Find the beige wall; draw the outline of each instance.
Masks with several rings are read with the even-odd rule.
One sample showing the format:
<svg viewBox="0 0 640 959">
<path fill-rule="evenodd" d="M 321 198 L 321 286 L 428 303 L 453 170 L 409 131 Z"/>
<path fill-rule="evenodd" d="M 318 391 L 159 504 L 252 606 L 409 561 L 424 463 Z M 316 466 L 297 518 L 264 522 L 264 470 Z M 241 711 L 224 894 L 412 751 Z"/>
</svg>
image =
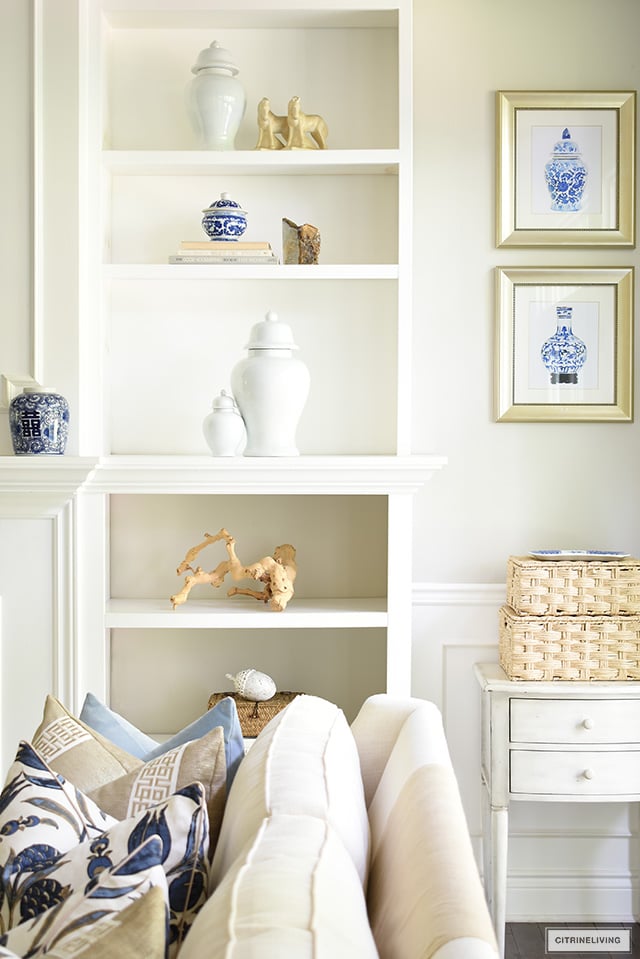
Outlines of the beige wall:
<svg viewBox="0 0 640 959">
<path fill-rule="evenodd" d="M 24 0 L 2 0 L 0 7 L 0 54 L 2 65 L 2 82 L 0 86 L 2 129 L 0 156 L 0 194 L 2 198 L 0 228 L 0 350 L 3 372 L 26 372 L 29 368 L 29 330 L 31 251 L 30 245 L 31 191 L 30 141 L 31 133 L 31 99 L 29 3 Z M 7 447 L 3 436 L 0 449 Z"/>
<path fill-rule="evenodd" d="M 504 582 L 506 556 L 542 546 L 604 546 L 640 553 L 640 424 L 521 424 L 492 422 L 494 296 L 492 271 L 496 265 L 566 266 L 639 265 L 637 250 L 497 250 L 494 243 L 495 196 L 494 99 L 495 90 L 628 90 L 640 88 L 640 4 L 635 0 L 537 0 L 530 2 L 507 0 L 416 0 L 414 5 L 415 63 L 415 452 L 436 451 L 449 455 L 449 467 L 426 487 L 417 502 L 417 525 L 424 533 L 416 539 L 415 581 L 494 583 Z"/>
</svg>

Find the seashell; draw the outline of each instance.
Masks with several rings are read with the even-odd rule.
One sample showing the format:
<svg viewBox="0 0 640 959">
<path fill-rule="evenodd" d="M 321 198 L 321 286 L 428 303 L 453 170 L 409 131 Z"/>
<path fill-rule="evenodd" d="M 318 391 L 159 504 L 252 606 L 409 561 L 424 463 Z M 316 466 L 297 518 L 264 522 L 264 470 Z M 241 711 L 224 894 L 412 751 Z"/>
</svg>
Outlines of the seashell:
<svg viewBox="0 0 640 959">
<path fill-rule="evenodd" d="M 245 699 L 256 702 L 264 701 L 273 697 L 276 691 L 276 685 L 273 679 L 266 674 L 251 668 L 241 670 L 234 676 L 231 674 L 225 674 L 226 678 L 230 679 L 234 684 L 236 692 Z"/>
</svg>

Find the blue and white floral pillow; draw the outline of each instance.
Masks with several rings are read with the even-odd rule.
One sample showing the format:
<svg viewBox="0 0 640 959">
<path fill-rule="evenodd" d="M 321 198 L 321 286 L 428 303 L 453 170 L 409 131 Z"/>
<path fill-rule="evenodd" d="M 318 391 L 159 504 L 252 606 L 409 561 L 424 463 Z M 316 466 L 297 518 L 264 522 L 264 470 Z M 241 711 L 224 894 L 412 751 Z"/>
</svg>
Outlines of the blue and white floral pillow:
<svg viewBox="0 0 640 959">
<path fill-rule="evenodd" d="M 0 933 L 29 920 L 78 891 L 88 892 L 101 874 L 136 849 L 151 836 L 158 836 L 162 843 L 162 864 L 169 888 L 169 936 L 172 954 L 176 951 L 208 894 L 209 824 L 204 788 L 199 782 L 187 786 L 133 817 L 120 822 L 104 816 L 93 802 L 52 772 L 31 746 L 23 742 L 0 800 Z M 56 783 L 65 798 L 70 792 L 74 799 L 65 806 L 53 792 Z M 30 814 L 30 808 L 38 810 L 40 815 Z"/>
<path fill-rule="evenodd" d="M 4 868 L 12 856 L 29 846 L 36 846 L 33 856 L 50 855 L 43 850 L 51 849 L 58 854 L 101 834 L 118 820 L 104 812 L 78 789 L 50 768 L 30 744 L 21 742 L 15 760 L 9 770 L 5 785 L 0 796 L 0 871 Z M 4 932 L 3 919 L 5 914 L 0 883 L 0 932 Z M 38 868 L 35 860 L 32 868 Z"/>
<path fill-rule="evenodd" d="M 167 881 L 162 865 L 163 843 L 159 837 L 152 836 L 117 863 L 101 872 L 87 890 L 71 891 L 65 899 L 34 918 L 24 922 L 0 936 L 0 956 L 27 956 L 31 959 L 45 955 L 59 959 L 86 954 L 98 959 L 97 946 L 104 955 L 118 955 L 118 959 L 128 959 L 121 935 L 122 922 L 150 920 L 149 907 L 153 907 L 152 916 L 154 928 L 147 929 L 150 948 L 144 951 L 145 956 L 160 956 L 166 945 L 166 913 Z M 132 915 L 128 909 L 140 899 L 144 901 L 144 912 L 138 907 Z M 145 901 L 153 890 L 154 894 L 150 901 Z M 162 925 L 161 931 L 154 927 L 158 922 Z"/>
</svg>

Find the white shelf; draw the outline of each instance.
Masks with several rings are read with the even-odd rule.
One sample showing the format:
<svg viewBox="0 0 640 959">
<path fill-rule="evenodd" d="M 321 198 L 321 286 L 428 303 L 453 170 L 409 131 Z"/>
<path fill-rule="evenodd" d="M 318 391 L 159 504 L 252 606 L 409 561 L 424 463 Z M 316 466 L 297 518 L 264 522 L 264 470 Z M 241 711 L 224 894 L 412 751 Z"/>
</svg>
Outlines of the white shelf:
<svg viewBox="0 0 640 959">
<path fill-rule="evenodd" d="M 382 598 L 299 598 L 295 597 L 281 614 L 265 608 L 264 604 L 248 599 L 190 600 L 173 610 L 169 600 L 147 599 L 111 599 L 107 605 L 105 621 L 106 628 L 195 629 L 292 629 L 385 628 L 387 624 L 386 600 Z M 176 579 L 178 589 L 183 581 Z"/>
<path fill-rule="evenodd" d="M 181 0 L 102 0 L 101 6 L 110 25 L 115 28 L 176 29 L 219 28 L 232 29 L 245 28 L 250 25 L 251 29 L 296 28 L 387 28 L 397 25 L 397 10 L 386 0 L 323 0 L 321 9 L 306 4 L 306 0 L 234 0 L 232 9 L 212 9 L 210 0 L 189 0 L 188 5 Z"/>
<path fill-rule="evenodd" d="M 223 494 L 380 495 L 417 492 L 432 475 L 446 465 L 446 458 L 438 455 L 418 456 L 343 456 L 249 457 L 216 458 L 209 456 L 113 456 L 100 459 L 87 484 L 92 491 L 112 493 L 198 493 Z"/>
<path fill-rule="evenodd" d="M 300 175 L 398 175 L 399 163 L 399 151 L 394 149 L 368 150 L 328 150 L 275 151 L 139 150 L 107 150 L 101 153 L 105 169 L 115 175 L 147 176 L 152 175 L 172 176 L 179 175 L 227 176 Z"/>
<path fill-rule="evenodd" d="M 198 279 L 215 280 L 328 280 L 397 280 L 399 267 L 395 264 L 339 264 L 293 265 L 276 264 L 270 265 L 214 264 L 106 264 L 103 269 L 104 277 L 109 280 L 182 281 Z"/>
</svg>

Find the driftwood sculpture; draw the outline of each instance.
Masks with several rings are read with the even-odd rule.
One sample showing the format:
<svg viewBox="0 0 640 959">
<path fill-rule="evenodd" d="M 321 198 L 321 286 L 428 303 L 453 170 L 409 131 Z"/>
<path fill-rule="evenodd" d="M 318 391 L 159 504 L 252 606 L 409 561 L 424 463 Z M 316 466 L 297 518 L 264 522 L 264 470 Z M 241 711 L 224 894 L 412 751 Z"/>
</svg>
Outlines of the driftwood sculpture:
<svg viewBox="0 0 640 959">
<path fill-rule="evenodd" d="M 297 572 L 295 560 L 296 550 L 291 544 L 285 544 L 275 547 L 272 556 L 267 556 L 248 566 L 244 566 L 238 558 L 235 551 L 235 540 L 224 527 L 216 535 L 205 533 L 204 541 L 190 549 L 177 569 L 177 575 L 181 575 L 189 569 L 192 574 L 187 576 L 181 591 L 170 598 L 174 609 L 186 601 L 191 590 L 196 584 L 207 583 L 216 588 L 221 586 L 226 575 L 230 574 L 234 580 L 252 579 L 264 583 L 264 588 L 260 590 L 232 587 L 227 592 L 227 596 L 246 595 L 268 604 L 273 611 L 283 611 L 294 594 L 293 586 Z M 221 540 L 225 541 L 228 559 L 221 562 L 212 572 L 206 572 L 199 565 L 194 569 L 191 565 L 200 552 L 207 546 Z"/>
</svg>

